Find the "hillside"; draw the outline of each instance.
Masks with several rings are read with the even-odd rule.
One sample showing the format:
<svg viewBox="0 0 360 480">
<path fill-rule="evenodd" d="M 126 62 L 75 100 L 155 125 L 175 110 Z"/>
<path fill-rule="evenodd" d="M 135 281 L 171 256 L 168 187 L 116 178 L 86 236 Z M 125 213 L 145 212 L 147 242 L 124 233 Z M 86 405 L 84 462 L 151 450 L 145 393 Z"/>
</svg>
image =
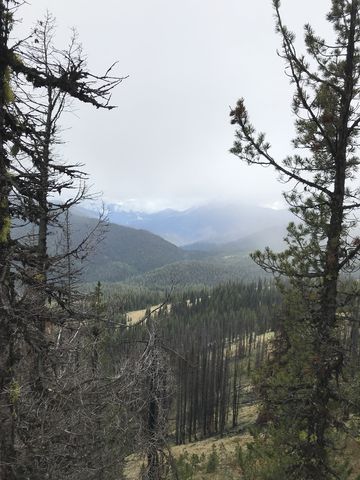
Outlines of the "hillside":
<svg viewBox="0 0 360 480">
<path fill-rule="evenodd" d="M 181 247 L 187 251 L 200 251 L 215 255 L 218 254 L 227 255 L 236 254 L 242 252 L 250 252 L 259 249 L 261 250 L 268 247 L 275 251 L 282 251 L 285 247 L 285 243 L 283 239 L 286 234 L 286 227 L 285 226 L 273 226 L 248 235 L 246 235 L 234 241 L 223 243 L 198 242 Z"/>
<path fill-rule="evenodd" d="M 170 285 L 187 286 L 214 286 L 224 282 L 251 279 L 263 276 L 264 272 L 252 262 L 248 253 L 261 245 L 261 239 L 255 234 L 235 242 L 221 245 L 215 244 L 195 244 L 182 248 L 178 247 L 157 235 L 141 229 L 136 229 L 111 223 L 96 228 L 99 220 L 79 214 L 78 209 L 76 214 L 72 213 L 70 217 L 71 241 L 71 249 L 75 248 L 93 231 L 89 245 L 89 254 L 83 262 L 77 261 L 77 267 L 81 267 L 81 281 L 85 283 L 98 281 L 111 283 L 124 282 L 130 285 L 166 290 Z M 49 250 L 52 254 L 65 252 L 65 239 L 61 229 L 52 228 L 49 237 Z M 32 226 L 28 224 L 14 229 L 14 236 L 25 235 L 32 231 Z M 274 236 L 280 236 L 280 229 Z"/>
<path fill-rule="evenodd" d="M 171 284 L 179 287 L 196 286 L 213 286 L 230 281 L 250 280 L 265 275 L 263 271 L 249 258 L 249 252 L 263 245 L 262 235 L 254 234 L 234 242 L 223 244 L 194 244 L 181 249 L 159 236 L 146 231 L 118 225 L 110 223 L 107 227 L 103 239 L 89 257 L 83 269 L 82 281 L 91 282 L 99 280 L 103 282 L 124 282 L 130 285 L 162 289 L 167 289 Z M 95 218 L 89 218 L 79 215 L 72 215 L 72 226 L 74 243 L 79 242 L 94 228 L 97 222 Z M 266 231 L 265 239 L 274 239 L 267 244 L 272 247 L 279 246 L 284 230 L 280 227 L 275 227 Z"/>
<path fill-rule="evenodd" d="M 163 289 L 166 289 L 173 285 L 180 288 L 200 286 L 206 286 L 210 287 L 232 281 L 249 281 L 264 276 L 264 272 L 252 261 L 248 254 L 225 256 L 221 255 L 208 257 L 203 260 L 190 260 L 173 263 L 132 278 L 127 281 L 130 285 L 151 286 Z"/>
<path fill-rule="evenodd" d="M 209 207 L 201 207 L 183 212 L 177 212 L 168 210 L 152 214 L 122 212 L 115 209 L 110 214 L 111 220 L 122 221 L 134 225 L 146 225 L 150 228 L 161 230 L 166 227 L 168 232 L 181 232 L 182 238 L 199 237 L 219 239 L 220 230 L 223 239 L 233 237 L 236 232 L 244 234 L 231 242 L 215 243 L 208 241 L 196 242 L 180 248 L 157 235 L 143 229 L 137 229 L 127 226 L 109 223 L 104 239 L 90 257 L 83 270 L 82 281 L 124 282 L 133 285 L 164 289 L 173 284 L 182 287 L 190 285 L 213 286 L 224 282 L 257 278 L 265 273 L 254 264 L 249 257 L 249 252 L 268 246 L 276 250 L 283 248 L 283 238 L 286 233 L 284 212 L 254 207 L 247 209 L 236 207 L 229 208 L 219 207 L 213 209 Z M 72 216 L 73 237 L 79 242 L 96 224 L 96 219 L 89 217 L 94 213 L 83 208 Z M 229 223 L 239 214 L 243 220 L 229 230 Z M 247 217 L 254 214 L 254 218 Z"/>
<path fill-rule="evenodd" d="M 248 423 L 254 422 L 256 414 L 256 406 L 250 406 L 243 409 L 242 413 L 246 427 L 242 433 L 232 433 L 223 437 L 217 436 L 184 445 L 176 446 L 171 446 L 171 453 L 174 459 L 177 470 L 179 476 L 179 480 L 248 480 L 249 476 L 244 476 L 242 471 L 243 455 L 247 448 L 253 441 L 253 437 L 251 436 L 247 427 Z M 346 449 L 342 454 L 352 465 L 353 471 L 348 480 L 358 480 L 358 473 L 360 470 L 360 444 L 354 439 L 349 437 Z M 141 472 L 141 467 L 145 464 L 146 459 L 133 455 L 126 458 L 124 474 L 126 480 L 138 480 Z"/>
<path fill-rule="evenodd" d="M 86 262 L 83 273 L 83 280 L 88 281 L 102 280 L 111 282 L 123 280 L 131 276 L 150 271 L 170 263 L 177 262 L 189 258 L 189 254 L 162 238 L 149 232 L 109 223 L 106 228 L 104 237 Z M 88 218 L 78 215 L 72 215 L 71 219 L 74 245 L 85 237 L 89 231 L 93 230 L 97 223 L 96 219 Z"/>
</svg>

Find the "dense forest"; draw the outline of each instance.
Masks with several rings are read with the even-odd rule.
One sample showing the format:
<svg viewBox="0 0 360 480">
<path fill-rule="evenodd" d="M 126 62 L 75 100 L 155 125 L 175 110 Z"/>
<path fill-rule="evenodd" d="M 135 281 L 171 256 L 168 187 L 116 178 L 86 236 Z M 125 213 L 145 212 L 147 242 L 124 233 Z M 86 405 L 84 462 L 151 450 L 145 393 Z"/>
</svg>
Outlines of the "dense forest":
<svg viewBox="0 0 360 480">
<path fill-rule="evenodd" d="M 229 113 L 236 130 L 232 153 L 248 164 L 274 168 L 284 183 L 292 186 L 284 196 L 296 221 L 289 223 L 280 254 L 268 248 L 251 253 L 252 264 L 243 250 L 250 240 L 200 250 L 181 249 L 151 232 L 107 224 L 105 217 L 85 220 L 75 212 L 81 201 L 90 198 L 82 165 L 63 162 L 57 154 L 62 132 L 58 123 L 72 102 L 84 102 L 97 109 L 112 110 L 111 93 L 124 79 L 113 72 L 114 64 L 98 75 L 87 69 L 86 59 L 75 34 L 64 50 L 55 45 L 55 19 L 48 13 L 25 39 L 12 39 L 22 2 L 0 0 L 0 480 L 114 480 L 138 478 L 145 480 L 219 478 L 253 480 L 355 480 L 360 478 L 360 312 L 358 215 L 360 192 L 357 182 L 359 164 L 360 0 L 332 0 L 327 18 L 335 33 L 331 44 L 316 35 L 310 25 L 305 26 L 305 41 L 308 58 L 297 54 L 294 35 L 283 23 L 278 0 L 273 1 L 277 31 L 283 44 L 280 53 L 293 88 L 292 107 L 295 118 L 294 154 L 281 161 L 272 155 L 270 143 L 252 124 L 243 98 Z M 209 439 L 236 441 L 230 454 L 222 442 L 205 454 L 188 454 L 189 445 L 208 445 Z"/>
</svg>

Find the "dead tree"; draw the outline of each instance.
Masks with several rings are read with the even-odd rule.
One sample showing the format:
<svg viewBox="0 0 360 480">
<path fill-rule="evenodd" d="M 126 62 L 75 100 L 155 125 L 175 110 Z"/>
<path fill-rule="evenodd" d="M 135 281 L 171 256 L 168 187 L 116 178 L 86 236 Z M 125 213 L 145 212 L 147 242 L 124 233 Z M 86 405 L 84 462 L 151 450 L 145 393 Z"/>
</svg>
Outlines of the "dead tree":
<svg viewBox="0 0 360 480">
<path fill-rule="evenodd" d="M 19 2 L 0 0 L 0 223 L 0 480 L 11 480 L 22 477 L 43 478 L 45 456 L 32 455 L 33 438 L 29 437 L 26 422 L 20 415 L 27 401 L 28 384 L 24 374 L 27 370 L 25 356 L 29 345 L 37 351 L 38 358 L 48 359 L 50 344 L 44 340 L 39 341 L 38 332 L 44 331 L 43 320 L 50 315 L 49 309 L 44 305 L 46 296 L 54 297 L 56 306 L 51 313 L 63 319 L 68 315 L 55 288 L 49 288 L 47 233 L 49 215 L 47 195 L 50 187 L 54 188 L 49 176 L 51 132 L 50 109 L 42 130 L 39 126 L 40 113 L 19 99 L 18 92 L 21 84 L 24 96 L 33 95 L 35 91 L 45 93 L 51 101 L 51 91 L 61 98 L 65 94 L 99 108 L 113 109 L 109 103 L 111 90 L 121 82 L 120 78 L 112 77 L 109 69 L 103 76 L 96 76 L 87 71 L 82 55 L 71 56 L 68 52 L 56 50 L 50 63 L 39 62 L 34 49 L 31 55 L 26 44 L 20 41 L 11 45 L 8 38 Z M 11 235 L 11 226 L 15 220 L 30 224 L 34 222 L 39 224 L 38 242 L 34 248 L 34 241 L 24 241 Z M 60 403 L 54 401 L 50 386 L 43 382 L 38 392 L 38 400 L 47 395 L 48 415 L 59 407 Z M 36 139 L 43 138 L 39 152 L 30 148 Z M 34 209 L 32 187 L 38 195 Z M 42 425 L 40 418 L 35 418 L 40 430 Z M 62 167 L 56 166 L 58 173 L 63 174 Z M 52 367 L 46 359 L 47 368 Z M 69 390 L 64 387 L 63 394 Z"/>
</svg>

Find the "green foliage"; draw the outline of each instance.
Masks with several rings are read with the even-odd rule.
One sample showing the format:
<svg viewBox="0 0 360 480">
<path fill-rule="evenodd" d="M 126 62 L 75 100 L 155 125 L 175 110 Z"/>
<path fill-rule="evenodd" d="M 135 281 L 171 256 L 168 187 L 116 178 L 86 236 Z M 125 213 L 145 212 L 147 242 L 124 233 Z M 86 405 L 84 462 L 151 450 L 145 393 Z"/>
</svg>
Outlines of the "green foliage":
<svg viewBox="0 0 360 480">
<path fill-rule="evenodd" d="M 204 460 L 204 456 L 200 457 L 196 454 L 189 454 L 187 450 L 186 450 L 176 459 L 175 463 L 179 480 L 192 480 L 195 474 L 199 471 L 201 464 Z"/>
<path fill-rule="evenodd" d="M 257 251 L 252 255 L 255 262 L 267 271 L 286 278 L 289 285 L 281 287 L 286 301 L 272 358 L 257 386 L 263 403 L 261 414 L 268 424 L 264 434 L 247 455 L 259 479 L 279 478 L 299 480 L 323 480 L 348 478 L 349 472 L 346 462 L 334 462 L 335 452 L 341 448 L 341 435 L 338 431 L 343 424 L 342 412 L 351 405 L 352 411 L 356 410 L 355 403 L 346 398 L 343 386 L 349 358 L 349 343 L 353 346 L 359 343 L 358 334 L 348 321 L 353 296 L 360 294 L 342 278 L 342 273 L 356 272 L 360 251 L 360 246 L 354 238 L 360 189 L 352 181 L 356 176 L 360 162 L 357 148 L 359 141 L 359 77 L 360 59 L 358 49 L 360 33 L 359 1 L 332 0 L 328 19 L 334 30 L 334 38 L 329 42 L 316 35 L 310 25 L 305 25 L 305 41 L 308 57 L 297 55 L 294 43 L 295 36 L 283 23 L 279 10 L 280 2 L 274 1 L 276 28 L 281 37 L 283 58 L 294 89 L 292 101 L 296 134 L 293 140 L 294 153 L 281 160 L 273 156 L 263 133 L 258 133 L 252 125 L 243 99 L 239 100 L 231 115 L 231 122 L 238 127 L 232 152 L 247 163 L 273 167 L 285 182 L 294 182 L 294 186 L 284 196 L 292 212 L 301 222 L 289 224 L 285 240 L 287 249 L 278 254 L 267 248 L 262 252 Z M 354 335 L 351 343 L 347 339 L 349 334 Z"/>
<path fill-rule="evenodd" d="M 118 315 L 122 317 L 125 313 L 133 311 L 140 310 L 162 303 L 167 296 L 167 292 L 165 292 L 161 289 L 130 285 L 119 283 L 112 283 L 101 282 L 101 284 L 103 295 L 103 302 L 112 308 L 115 316 Z M 86 284 L 82 284 L 82 291 L 87 295 L 91 294 L 96 287 L 97 283 L 88 283 Z M 181 292 L 177 292 L 176 294 L 172 295 L 171 300 L 175 300 Z"/>
<path fill-rule="evenodd" d="M 214 446 L 213 444 L 211 453 L 209 455 L 206 465 L 206 473 L 212 473 L 216 472 L 219 466 L 219 455 L 217 449 L 215 445 Z"/>
<path fill-rule="evenodd" d="M 9 390 L 9 397 L 10 401 L 12 404 L 16 404 L 20 397 L 21 392 L 21 388 L 19 383 L 14 379 L 11 382 Z"/>
<path fill-rule="evenodd" d="M 249 443 L 245 448 L 238 447 L 236 451 L 236 459 L 241 471 L 243 480 L 285 480 L 290 479 L 294 480 L 304 477 L 297 477 L 298 473 L 292 474 L 291 470 L 290 459 L 286 451 L 280 452 L 274 448 L 273 438 L 270 433 L 268 436 L 255 436 L 253 443 Z M 295 461 L 300 459 L 293 458 Z M 271 433 L 278 434 L 275 431 Z"/>
<path fill-rule="evenodd" d="M 313 470 L 309 470 L 309 464 L 305 462 L 301 450 L 292 450 L 290 443 L 292 439 L 291 432 L 282 431 L 275 427 L 271 427 L 266 434 L 259 434 L 255 435 L 254 442 L 250 444 L 244 449 L 237 453 L 237 460 L 242 472 L 244 480 L 308 480 L 313 478 L 317 468 L 315 455 L 313 455 Z M 344 461 L 340 456 L 341 448 L 339 448 L 339 455 L 330 459 L 329 478 L 336 472 L 336 478 L 339 480 L 347 480 L 352 471 L 348 461 Z M 289 441 L 289 447 L 284 446 L 280 451 L 279 446 L 287 432 Z M 304 449 L 308 447 L 302 437 Z"/>
<path fill-rule="evenodd" d="M 317 452 L 320 447 L 314 426 L 313 415 L 318 413 L 314 412 L 312 403 L 319 355 L 314 340 L 313 324 L 306 315 L 307 305 L 296 290 L 290 289 L 282 307 L 280 326 L 271 347 L 272 355 L 266 365 L 262 365 L 261 369 L 256 376 L 256 389 L 260 397 L 259 426 L 253 431 L 254 441 L 245 450 L 237 449 L 237 458 L 246 480 L 274 480 L 278 479 L 307 480 L 316 478 L 317 472 L 322 470 L 324 464 L 318 464 Z M 342 432 L 329 428 L 326 434 L 326 454 L 328 478 L 347 479 L 351 470 L 347 461 L 340 453 L 345 447 L 345 441 Z M 332 384 L 333 391 L 341 392 L 338 398 L 334 397 L 330 404 L 333 418 L 340 424 L 343 420 L 343 406 L 341 400 L 344 394 L 343 384 L 334 380 Z"/>
<path fill-rule="evenodd" d="M 105 309 L 105 303 L 104 305 L 102 286 L 100 281 L 98 281 L 96 285 L 95 289 L 92 295 L 92 306 L 97 315 L 100 315 Z"/>
<path fill-rule="evenodd" d="M 175 461 L 176 469 L 179 480 L 192 480 L 196 478 L 204 478 L 201 476 L 205 473 L 207 477 L 211 478 L 211 474 L 218 472 L 221 464 L 220 459 L 220 453 L 217 448 L 213 443 L 211 451 L 207 456 L 204 452 L 200 456 L 196 454 L 190 454 L 186 449 Z M 221 465 L 221 472 L 223 476 L 222 478 L 231 478 L 228 473 L 223 470 Z"/>
<path fill-rule="evenodd" d="M 11 226 L 11 220 L 10 216 L 7 216 L 3 218 L 2 226 L 0 230 L 0 243 L 6 243 L 8 240 L 10 234 Z"/>
</svg>

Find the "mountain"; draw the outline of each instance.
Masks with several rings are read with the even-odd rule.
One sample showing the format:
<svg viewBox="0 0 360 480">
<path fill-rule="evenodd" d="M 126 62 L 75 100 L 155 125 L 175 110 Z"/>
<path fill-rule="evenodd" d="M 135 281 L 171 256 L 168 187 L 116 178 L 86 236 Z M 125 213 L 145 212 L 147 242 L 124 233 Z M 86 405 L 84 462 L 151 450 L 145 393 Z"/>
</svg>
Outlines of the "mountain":
<svg viewBox="0 0 360 480">
<path fill-rule="evenodd" d="M 187 251 L 174 245 L 160 237 L 147 231 L 113 224 L 108 224 L 103 240 L 96 247 L 84 264 L 82 280 L 86 282 L 91 282 L 99 280 L 105 282 L 124 282 L 130 285 L 136 285 L 144 287 L 166 289 L 172 285 L 182 288 L 191 285 L 201 285 L 212 286 L 229 281 L 242 280 L 257 278 L 263 274 L 259 268 L 251 261 L 247 252 L 239 252 L 236 242 L 221 246 L 215 245 L 216 249 L 205 251 Z M 91 231 L 96 227 L 97 220 L 73 213 L 71 217 L 72 243 L 75 245 Z"/>
<path fill-rule="evenodd" d="M 84 278 L 88 281 L 94 281 L 98 280 L 109 281 L 119 281 L 134 275 L 150 271 L 163 266 L 167 264 L 184 260 L 190 256 L 181 249 L 160 237 L 147 231 L 113 224 L 109 223 L 107 227 L 103 240 L 98 244 L 89 258 L 88 263 L 84 270 Z M 98 220 L 76 215 L 72 215 L 71 223 L 73 231 L 74 241 L 79 241 L 90 231 L 96 226 Z"/>
<path fill-rule="evenodd" d="M 70 250 L 74 250 L 87 239 L 85 249 L 88 253 L 84 261 L 76 260 L 76 268 L 81 266 L 82 272 L 81 281 L 90 282 L 99 280 L 112 282 L 124 280 L 132 276 L 138 275 L 161 267 L 165 265 L 193 258 L 205 257 L 203 253 L 186 252 L 159 236 L 147 231 L 114 224 L 99 225 L 98 219 L 82 215 L 82 210 L 76 208 L 76 212 L 70 214 Z M 48 241 L 50 255 L 58 254 L 62 255 L 66 250 L 63 229 L 52 227 L 49 232 Z M 18 220 L 13 227 L 13 238 L 19 238 L 34 234 L 34 227 L 29 224 L 22 225 Z M 59 224 L 64 223 L 64 218 L 58 217 Z"/>
<path fill-rule="evenodd" d="M 202 252 L 187 252 L 159 236 L 145 230 L 118 225 L 112 223 L 100 224 L 94 213 L 91 218 L 87 210 L 76 208 L 75 213 L 71 212 L 69 219 L 70 235 L 70 251 L 74 251 L 81 245 L 78 257 L 84 256 L 84 259 L 78 258 L 74 261 L 74 270 L 81 270 L 80 281 L 85 282 L 120 282 L 167 265 L 194 259 L 201 259 L 207 255 Z M 67 251 L 65 235 L 62 228 L 50 227 L 48 238 L 48 246 L 50 255 L 62 255 Z M 12 237 L 17 238 L 25 238 L 36 234 L 37 229 L 33 225 L 15 220 L 13 224 Z M 58 219 L 58 225 L 65 224 L 65 218 L 61 216 Z"/>
<path fill-rule="evenodd" d="M 109 224 L 104 240 L 96 247 L 96 251 L 90 257 L 84 270 L 83 280 L 89 282 L 100 280 L 106 282 L 125 282 L 126 284 L 159 289 L 166 289 L 173 285 L 182 288 L 192 286 L 213 286 L 230 281 L 247 281 L 264 275 L 260 268 L 249 258 L 248 251 L 253 250 L 256 239 L 261 247 L 261 240 L 254 235 L 246 237 L 241 241 L 216 246 L 208 251 L 188 251 L 176 246 L 156 235 L 149 232 L 113 224 Z M 96 225 L 96 220 L 75 215 L 72 218 L 72 226 L 78 241 Z"/>
<path fill-rule="evenodd" d="M 226 255 L 244 252 L 250 252 L 258 249 L 262 250 L 266 247 L 268 247 L 275 251 L 282 251 L 285 247 L 284 237 L 286 236 L 286 230 L 285 226 L 274 226 L 243 237 L 234 241 L 222 244 L 203 242 L 196 242 L 182 247 L 185 251 L 192 252 L 203 252 L 209 254 L 221 254 Z"/>
<path fill-rule="evenodd" d="M 286 210 L 275 210 L 268 208 L 245 205 L 233 205 L 211 204 L 193 208 L 183 211 L 179 211 L 168 209 L 153 213 L 125 211 L 115 204 L 106 204 L 109 222 L 135 228 L 148 230 L 179 246 L 197 242 L 216 243 L 228 243 L 273 227 L 285 227 L 292 218 L 291 214 Z"/>
<path fill-rule="evenodd" d="M 228 281 L 258 277 L 264 274 L 250 259 L 248 253 L 268 246 L 275 250 L 282 250 L 284 245 L 283 239 L 286 233 L 286 226 L 292 216 L 286 211 L 279 211 L 258 207 L 210 205 L 191 209 L 183 212 L 168 210 L 155 213 L 133 212 L 126 212 L 113 205 L 108 207 L 110 221 L 127 223 L 127 226 L 110 223 L 105 238 L 100 244 L 84 269 L 83 281 L 125 282 L 134 285 L 163 288 L 173 285 L 206 285 L 211 286 Z M 79 231 L 78 240 L 95 225 L 94 212 L 83 209 L 73 216 L 72 225 Z M 197 241 L 181 248 L 168 241 L 168 238 L 176 238 L 179 245 L 188 239 Z M 153 231 L 166 235 L 166 240 Z M 153 232 L 147 231 L 145 227 Z"/>
<path fill-rule="evenodd" d="M 155 234 L 145 230 L 109 223 L 103 232 L 103 227 L 96 229 L 98 222 L 96 218 L 83 215 L 86 211 L 78 209 L 70 215 L 71 233 L 71 250 L 79 244 L 95 229 L 95 233 L 89 243 L 89 256 L 81 265 L 80 260 L 76 262 L 77 267 L 82 266 L 82 282 L 93 282 L 99 280 L 103 282 L 124 282 L 151 287 L 165 288 L 173 284 L 182 286 L 191 285 L 206 285 L 211 286 L 228 281 L 260 276 L 262 273 L 249 258 L 248 252 L 267 246 L 275 248 L 280 245 L 285 232 L 284 227 L 273 227 L 244 236 L 236 241 L 220 244 L 207 242 L 197 243 L 181 248 Z M 60 229 L 52 229 L 49 236 L 50 253 L 61 253 L 65 251 L 65 242 Z M 14 236 L 22 236 L 32 232 L 33 227 L 29 225 L 22 226 L 18 225 L 14 230 Z"/>
</svg>

